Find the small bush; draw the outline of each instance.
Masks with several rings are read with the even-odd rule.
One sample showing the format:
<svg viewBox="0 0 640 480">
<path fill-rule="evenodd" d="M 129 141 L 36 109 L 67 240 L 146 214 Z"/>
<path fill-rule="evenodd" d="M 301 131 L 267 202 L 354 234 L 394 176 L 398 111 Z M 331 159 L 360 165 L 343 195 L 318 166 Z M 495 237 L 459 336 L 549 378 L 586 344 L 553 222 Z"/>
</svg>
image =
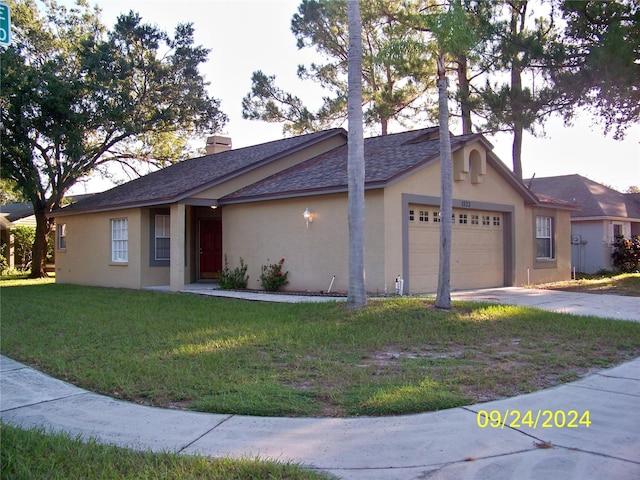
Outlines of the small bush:
<svg viewBox="0 0 640 480">
<path fill-rule="evenodd" d="M 624 273 L 631 273 L 640 271 L 640 236 L 635 236 L 630 239 L 626 239 L 622 236 L 615 237 L 614 250 L 612 254 L 613 264 L 616 269 Z"/>
<path fill-rule="evenodd" d="M 30 270 L 32 258 L 32 248 L 34 243 L 36 228 L 28 226 L 17 226 L 9 230 L 11 235 L 13 235 L 14 239 L 15 252 L 16 260 L 21 271 L 25 271 Z"/>
<path fill-rule="evenodd" d="M 283 257 L 278 263 L 274 264 L 262 265 L 262 272 L 260 276 L 260 285 L 267 291 L 275 292 L 281 287 L 289 283 L 287 278 L 289 271 L 283 272 L 282 267 L 285 260 Z"/>
<path fill-rule="evenodd" d="M 221 289 L 229 290 L 230 289 L 246 289 L 248 284 L 247 266 L 244 262 L 242 256 L 240 259 L 240 266 L 230 270 L 226 254 L 224 258 L 225 263 L 224 269 L 219 272 L 219 276 L 218 283 Z"/>
<path fill-rule="evenodd" d="M 6 255 L 5 257 L 5 253 L 8 249 L 7 250 L 7 245 L 3 242 L 0 246 L 0 268 L 2 273 L 4 274 L 4 273 L 8 268 L 9 264 Z"/>
</svg>

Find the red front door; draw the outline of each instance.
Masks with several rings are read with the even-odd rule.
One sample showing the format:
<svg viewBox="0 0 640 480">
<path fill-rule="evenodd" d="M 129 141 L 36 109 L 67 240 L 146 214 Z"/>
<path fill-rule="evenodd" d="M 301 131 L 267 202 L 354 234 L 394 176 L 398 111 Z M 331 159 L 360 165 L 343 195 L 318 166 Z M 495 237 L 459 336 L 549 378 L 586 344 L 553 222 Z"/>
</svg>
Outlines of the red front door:
<svg viewBox="0 0 640 480">
<path fill-rule="evenodd" d="M 199 278 L 204 279 L 218 278 L 218 273 L 222 268 L 222 224 L 221 219 L 201 219 L 199 222 Z"/>
</svg>

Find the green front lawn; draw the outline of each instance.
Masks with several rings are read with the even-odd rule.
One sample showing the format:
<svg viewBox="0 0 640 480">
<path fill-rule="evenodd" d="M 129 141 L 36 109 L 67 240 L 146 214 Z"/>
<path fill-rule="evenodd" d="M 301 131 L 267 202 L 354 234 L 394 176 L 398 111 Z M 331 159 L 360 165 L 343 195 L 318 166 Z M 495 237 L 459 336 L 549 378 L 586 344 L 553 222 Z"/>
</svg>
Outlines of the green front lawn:
<svg viewBox="0 0 640 480">
<path fill-rule="evenodd" d="M 529 392 L 579 378 L 584 374 L 640 356 L 640 323 L 568 316 L 528 308 L 476 303 L 456 303 L 452 312 L 437 311 L 430 300 L 404 298 L 372 302 L 362 311 L 348 311 L 343 304 L 275 304 L 196 296 L 39 283 L 4 281 L 2 285 L 1 353 L 79 386 L 111 396 L 145 404 L 211 412 L 274 416 L 347 416 L 400 414 L 442 409 Z"/>
<path fill-rule="evenodd" d="M 236 460 L 186 456 L 164 453 L 139 452 L 106 445 L 101 445 L 93 441 L 85 442 L 65 434 L 46 434 L 37 430 L 24 431 L 11 426 L 1 425 L 0 430 L 2 441 L 0 470 L 2 478 L 17 480 L 50 479 L 90 479 L 131 480 L 164 479 L 187 480 L 235 480 L 258 479 L 289 480 L 326 480 L 334 477 L 305 470 L 296 465 L 249 459 Z"/>
</svg>

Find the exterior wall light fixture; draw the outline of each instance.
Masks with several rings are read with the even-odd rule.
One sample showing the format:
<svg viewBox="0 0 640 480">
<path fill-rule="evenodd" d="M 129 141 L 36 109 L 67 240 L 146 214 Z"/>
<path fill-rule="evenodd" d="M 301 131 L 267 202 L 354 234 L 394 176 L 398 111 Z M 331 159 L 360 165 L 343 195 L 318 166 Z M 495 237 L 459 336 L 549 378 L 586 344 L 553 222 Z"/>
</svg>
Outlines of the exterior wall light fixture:
<svg viewBox="0 0 640 480">
<path fill-rule="evenodd" d="M 311 212 L 310 212 L 308 208 L 307 207 L 303 213 L 304 220 L 305 218 L 307 228 L 309 228 L 309 224 L 313 222 L 313 216 Z"/>
</svg>

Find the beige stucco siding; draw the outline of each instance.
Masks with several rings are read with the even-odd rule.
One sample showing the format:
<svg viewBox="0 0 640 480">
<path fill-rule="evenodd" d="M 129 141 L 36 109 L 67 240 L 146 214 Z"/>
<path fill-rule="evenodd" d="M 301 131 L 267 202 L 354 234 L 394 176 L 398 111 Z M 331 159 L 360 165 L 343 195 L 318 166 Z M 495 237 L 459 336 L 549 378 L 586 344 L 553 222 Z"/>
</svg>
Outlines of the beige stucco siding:
<svg viewBox="0 0 640 480">
<path fill-rule="evenodd" d="M 249 288 L 260 288 L 259 281 L 262 265 L 285 258 L 284 269 L 289 271 L 289 289 L 318 292 L 328 290 L 334 274 L 336 278 L 332 288 L 333 292 L 346 292 L 348 288 L 348 237 L 347 194 L 331 194 L 304 198 L 268 201 L 225 206 L 222 210 L 223 226 L 223 249 L 228 258 L 231 268 L 237 266 L 241 256 L 248 266 Z M 381 191 L 367 191 L 366 196 L 366 230 L 365 261 L 366 289 L 371 292 L 384 290 L 384 233 L 383 196 Z M 313 221 L 307 229 L 303 216 L 306 207 L 313 213 Z"/>
<path fill-rule="evenodd" d="M 143 216 L 140 209 L 129 209 L 120 211 L 60 217 L 58 223 L 66 223 L 67 249 L 56 251 L 56 282 L 61 283 L 66 283 L 137 289 L 141 287 L 141 267 L 143 260 L 142 255 L 141 232 Z M 111 220 L 126 218 L 128 222 L 128 261 L 124 263 L 115 263 L 111 261 Z M 149 238 L 145 234 L 143 238 Z"/>
<path fill-rule="evenodd" d="M 538 284 L 571 279 L 571 237 L 570 212 L 551 208 L 528 207 L 524 216 L 525 222 L 529 222 L 530 234 L 517 238 L 517 243 L 523 245 L 516 269 L 515 285 L 522 286 L 529 284 Z M 553 233 L 554 259 L 550 260 L 537 260 L 536 255 L 535 221 L 536 216 L 549 216 L 553 218 L 554 229 Z"/>
</svg>

